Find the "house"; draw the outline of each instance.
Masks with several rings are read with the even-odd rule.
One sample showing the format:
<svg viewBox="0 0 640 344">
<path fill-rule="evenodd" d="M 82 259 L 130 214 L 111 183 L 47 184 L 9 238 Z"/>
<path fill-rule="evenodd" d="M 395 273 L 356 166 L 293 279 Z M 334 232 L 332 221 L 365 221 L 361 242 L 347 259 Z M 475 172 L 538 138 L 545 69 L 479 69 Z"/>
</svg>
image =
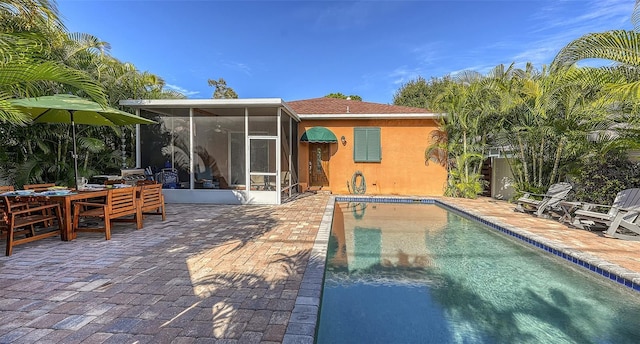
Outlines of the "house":
<svg viewBox="0 0 640 344">
<path fill-rule="evenodd" d="M 437 128 L 439 115 L 420 108 L 390 105 L 344 99 L 328 98 L 316 98 L 312 99 L 286 102 L 300 118 L 299 128 L 300 140 L 298 156 L 299 162 L 299 183 L 303 189 L 325 189 L 337 194 L 357 193 L 364 176 L 364 186 L 367 194 L 408 195 L 430 196 L 443 194 L 447 175 L 446 169 L 436 163 L 425 164 L 425 151 L 431 142 L 431 132 Z M 321 130 L 332 133 L 335 137 L 335 141 L 331 142 L 316 139 L 313 134 Z"/>
<path fill-rule="evenodd" d="M 287 102 L 279 98 L 254 98 L 250 99 L 192 99 L 124 100 L 119 104 L 135 109 L 138 115 L 158 121 L 158 125 L 137 126 L 136 166 L 153 170 L 153 176 L 165 185 L 165 200 L 170 203 L 277 204 L 299 191 L 312 190 L 326 190 L 336 194 L 360 193 L 398 195 L 442 195 L 447 177 L 446 169 L 435 163 L 425 164 L 424 153 L 431 141 L 431 132 L 436 128 L 439 115 L 424 109 L 364 102 L 346 99 L 320 98 Z"/>
</svg>

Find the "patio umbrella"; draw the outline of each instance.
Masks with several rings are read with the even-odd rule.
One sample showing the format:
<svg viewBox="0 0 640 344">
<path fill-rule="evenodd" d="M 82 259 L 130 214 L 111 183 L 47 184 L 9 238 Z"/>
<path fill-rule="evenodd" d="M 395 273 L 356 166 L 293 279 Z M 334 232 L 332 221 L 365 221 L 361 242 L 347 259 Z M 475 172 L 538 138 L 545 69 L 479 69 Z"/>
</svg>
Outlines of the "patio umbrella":
<svg viewBox="0 0 640 344">
<path fill-rule="evenodd" d="M 15 99 L 10 100 L 11 104 L 30 116 L 34 123 L 70 123 L 72 127 L 73 155 L 74 161 L 74 172 L 76 187 L 77 189 L 78 169 L 75 124 L 95 125 L 104 126 L 115 126 L 139 124 L 155 124 L 156 122 L 110 107 L 104 107 L 97 103 L 77 96 L 64 94 L 59 94 L 51 96 L 44 96 L 31 98 Z"/>
</svg>

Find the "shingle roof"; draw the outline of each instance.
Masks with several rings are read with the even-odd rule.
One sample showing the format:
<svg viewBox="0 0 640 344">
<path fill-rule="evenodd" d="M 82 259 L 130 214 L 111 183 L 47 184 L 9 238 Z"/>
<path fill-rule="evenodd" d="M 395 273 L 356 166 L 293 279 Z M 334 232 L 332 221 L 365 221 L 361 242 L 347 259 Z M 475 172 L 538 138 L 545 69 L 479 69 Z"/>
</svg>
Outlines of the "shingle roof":
<svg viewBox="0 0 640 344">
<path fill-rule="evenodd" d="M 304 100 L 290 101 L 285 102 L 296 112 L 301 115 L 314 114 L 427 114 L 432 113 L 431 110 L 420 108 L 383 104 L 352 100 L 322 97 Z"/>
</svg>

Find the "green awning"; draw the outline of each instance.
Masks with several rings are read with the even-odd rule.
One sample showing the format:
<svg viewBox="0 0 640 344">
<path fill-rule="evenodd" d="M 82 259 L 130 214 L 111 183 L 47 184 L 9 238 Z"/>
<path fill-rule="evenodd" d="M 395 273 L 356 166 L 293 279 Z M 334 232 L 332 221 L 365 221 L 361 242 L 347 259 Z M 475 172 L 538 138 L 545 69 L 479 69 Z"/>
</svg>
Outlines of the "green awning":
<svg viewBox="0 0 640 344">
<path fill-rule="evenodd" d="M 334 133 L 328 129 L 324 127 L 314 127 L 307 130 L 302 136 L 300 142 L 322 143 L 337 143 L 337 139 Z"/>
</svg>

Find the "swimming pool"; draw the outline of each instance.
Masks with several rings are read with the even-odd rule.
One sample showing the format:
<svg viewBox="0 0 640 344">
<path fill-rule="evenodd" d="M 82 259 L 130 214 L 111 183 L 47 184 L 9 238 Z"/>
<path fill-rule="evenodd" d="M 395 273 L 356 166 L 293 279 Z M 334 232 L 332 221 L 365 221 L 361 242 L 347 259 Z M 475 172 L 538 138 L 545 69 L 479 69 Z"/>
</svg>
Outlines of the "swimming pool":
<svg viewBox="0 0 640 344">
<path fill-rule="evenodd" d="M 560 258 L 541 251 L 435 205 L 337 202 L 334 209 L 319 320 L 316 337 L 317 343 L 620 343 L 637 342 L 640 337 L 640 297 L 637 293 L 570 265 Z"/>
</svg>

